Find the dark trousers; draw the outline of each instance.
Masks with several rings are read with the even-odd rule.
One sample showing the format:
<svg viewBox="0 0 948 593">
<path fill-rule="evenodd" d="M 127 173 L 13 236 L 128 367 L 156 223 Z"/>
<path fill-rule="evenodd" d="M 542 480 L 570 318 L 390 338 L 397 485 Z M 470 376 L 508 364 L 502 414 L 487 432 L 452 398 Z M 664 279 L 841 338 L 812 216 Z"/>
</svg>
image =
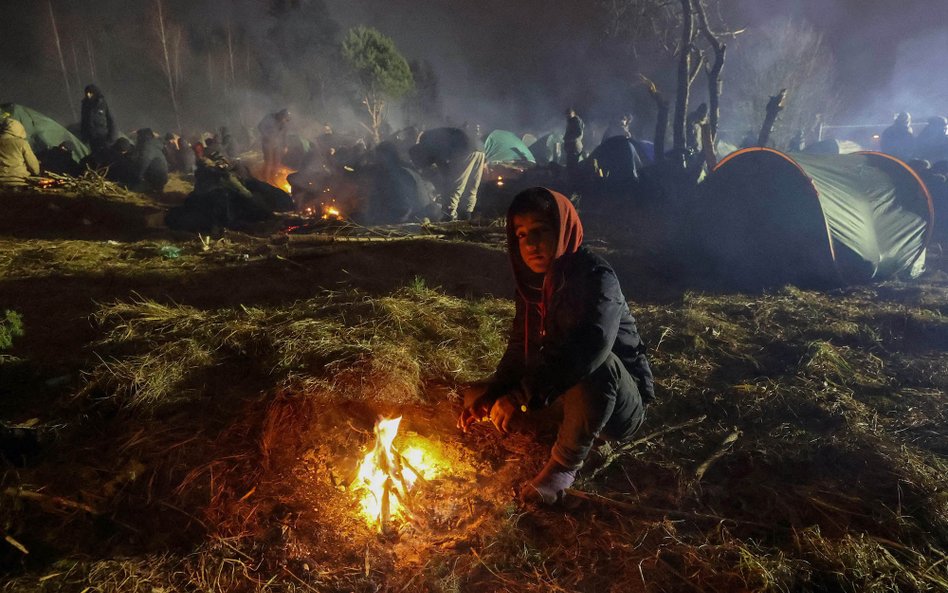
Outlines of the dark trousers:
<svg viewBox="0 0 948 593">
<path fill-rule="evenodd" d="M 622 363 L 613 353 L 609 358 L 594 372 L 563 394 L 563 418 L 551 456 L 558 463 L 569 469 L 577 469 L 581 467 L 597 437 L 620 441 L 628 440 L 641 426 L 644 420 L 644 408 L 639 390 L 634 380 Z"/>
</svg>

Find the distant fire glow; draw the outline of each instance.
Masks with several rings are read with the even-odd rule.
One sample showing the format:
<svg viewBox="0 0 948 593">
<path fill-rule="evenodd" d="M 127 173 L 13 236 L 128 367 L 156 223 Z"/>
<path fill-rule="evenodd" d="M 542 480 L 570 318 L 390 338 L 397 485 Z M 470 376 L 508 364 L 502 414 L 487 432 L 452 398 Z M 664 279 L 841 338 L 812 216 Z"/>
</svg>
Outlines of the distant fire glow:
<svg viewBox="0 0 948 593">
<path fill-rule="evenodd" d="M 371 523 L 383 531 L 390 525 L 392 520 L 403 518 L 410 513 L 411 490 L 419 479 L 432 479 L 436 473 L 434 466 L 428 462 L 424 451 L 418 447 L 412 447 L 400 452 L 392 446 L 402 417 L 392 419 L 381 419 L 375 426 L 376 441 L 372 450 L 366 454 L 359 466 L 355 487 L 362 492 L 361 507 L 363 516 Z"/>
</svg>

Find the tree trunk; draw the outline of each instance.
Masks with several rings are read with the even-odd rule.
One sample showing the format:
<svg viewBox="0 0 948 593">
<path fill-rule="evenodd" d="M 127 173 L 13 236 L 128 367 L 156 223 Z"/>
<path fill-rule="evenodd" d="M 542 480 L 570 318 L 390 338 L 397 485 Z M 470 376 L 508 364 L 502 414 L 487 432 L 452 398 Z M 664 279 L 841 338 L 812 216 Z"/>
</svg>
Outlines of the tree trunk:
<svg viewBox="0 0 948 593">
<path fill-rule="evenodd" d="M 51 0 L 48 4 L 52 26 L 54 33 L 54 37 L 62 71 L 64 79 L 67 98 L 71 113 L 75 120 L 77 116 L 74 104 L 67 70 L 61 46 L 59 31 L 56 22 Z"/>
<path fill-rule="evenodd" d="M 180 120 L 180 116 L 176 92 L 175 78 L 168 47 L 168 42 L 163 15 L 163 8 L 161 0 L 156 0 L 156 3 L 158 12 L 157 16 L 160 38 L 162 46 L 164 61 L 164 68 L 167 79 L 168 86 L 176 121 L 178 133 L 181 133 L 182 128 Z"/>
<path fill-rule="evenodd" d="M 709 128 L 712 141 L 716 140 L 720 114 L 720 98 L 723 87 L 723 82 L 721 78 L 721 74 L 725 63 L 727 46 L 719 40 L 709 27 L 705 10 L 701 0 L 695 0 L 695 11 L 697 18 L 699 31 L 704 37 L 714 52 L 714 63 L 707 68 L 709 92 Z"/>
<path fill-rule="evenodd" d="M 639 75 L 647 86 L 650 97 L 655 101 L 657 111 L 653 150 L 654 154 L 654 161 L 657 163 L 664 160 L 665 146 L 665 140 L 667 132 L 669 109 L 669 101 L 659 90 L 656 84 L 643 75 Z"/>
<path fill-rule="evenodd" d="M 682 11 L 682 33 L 678 68 L 676 106 L 673 123 L 674 149 L 683 151 L 686 147 L 686 137 L 685 130 L 687 117 L 692 71 L 692 44 L 694 36 L 694 18 L 692 0 L 680 0 Z"/>
<path fill-rule="evenodd" d="M 765 147 L 769 141 L 771 135 L 777 118 L 779 114 L 784 108 L 784 103 L 787 93 L 787 89 L 783 89 L 776 95 L 771 97 L 766 108 L 766 114 L 764 122 L 759 134 L 757 146 Z"/>
</svg>

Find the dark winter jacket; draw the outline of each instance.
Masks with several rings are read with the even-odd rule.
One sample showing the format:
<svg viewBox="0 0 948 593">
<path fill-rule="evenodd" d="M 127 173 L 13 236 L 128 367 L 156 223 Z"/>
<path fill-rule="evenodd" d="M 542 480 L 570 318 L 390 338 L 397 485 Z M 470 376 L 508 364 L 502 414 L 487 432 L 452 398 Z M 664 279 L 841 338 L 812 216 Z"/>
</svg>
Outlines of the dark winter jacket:
<svg viewBox="0 0 948 593">
<path fill-rule="evenodd" d="M 81 106 L 81 139 L 90 145 L 95 150 L 113 142 L 116 137 L 114 121 L 106 101 L 101 92 L 96 86 L 90 85 L 85 88 L 86 93 L 92 93 L 92 98 L 84 96 Z"/>
<path fill-rule="evenodd" d="M 488 397 L 493 399 L 506 393 L 512 395 L 518 404 L 540 407 L 547 405 L 601 366 L 611 353 L 615 353 L 635 380 L 645 403 L 654 400 L 653 378 L 645 353 L 645 348 L 614 271 L 605 260 L 582 246 L 582 227 L 573 205 L 561 194 L 549 190 L 550 200 L 555 200 L 559 217 L 559 241 L 556 258 L 544 278 L 542 287 L 529 286 L 530 274 L 522 260 L 511 220 L 507 221 L 508 250 L 517 283 L 516 313 L 507 348 L 488 389 Z"/>
<path fill-rule="evenodd" d="M 908 159 L 912 157 L 915 151 L 915 139 L 911 126 L 896 124 L 885 129 L 881 135 L 880 146 L 882 152 L 904 159 Z"/>
<path fill-rule="evenodd" d="M 564 149 L 568 151 L 572 148 L 576 152 L 581 151 L 583 146 L 582 141 L 584 133 L 584 121 L 578 116 L 568 117 L 566 127 L 563 138 L 564 142 Z"/>
<path fill-rule="evenodd" d="M 134 155 L 134 161 L 136 169 L 136 182 L 144 185 L 145 189 L 162 192 L 168 180 L 169 169 L 161 141 L 155 136 L 151 129 L 146 128 L 138 131 Z"/>
<path fill-rule="evenodd" d="M 449 168 L 452 163 L 462 162 L 477 149 L 477 143 L 462 129 L 445 127 L 432 129 L 423 133 L 419 139 L 418 144 L 411 148 L 410 153 L 411 159 L 416 166 L 423 168 L 435 165 L 441 168 Z"/>
</svg>

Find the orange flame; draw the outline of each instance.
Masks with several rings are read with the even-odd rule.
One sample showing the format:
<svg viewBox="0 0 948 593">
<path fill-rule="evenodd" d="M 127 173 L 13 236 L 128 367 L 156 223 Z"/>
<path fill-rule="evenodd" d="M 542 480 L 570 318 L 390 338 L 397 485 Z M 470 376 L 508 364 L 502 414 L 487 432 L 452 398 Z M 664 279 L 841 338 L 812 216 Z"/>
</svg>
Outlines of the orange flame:
<svg viewBox="0 0 948 593">
<path fill-rule="evenodd" d="M 289 175 L 296 171 L 284 166 L 280 166 L 277 170 L 274 177 L 271 181 L 271 185 L 272 185 L 281 189 L 287 193 L 292 193 L 292 187 L 287 179 Z"/>
<path fill-rule="evenodd" d="M 409 512 L 405 505 L 411 490 L 418 478 L 430 479 L 435 469 L 426 462 L 423 450 L 417 447 L 412 447 L 400 452 L 392 446 L 402 417 L 391 419 L 380 419 L 375 426 L 376 441 L 372 450 L 367 453 L 360 464 L 355 487 L 364 491 L 361 501 L 362 514 L 369 522 L 377 525 L 383 531 L 393 519 L 402 518 Z"/>
</svg>

